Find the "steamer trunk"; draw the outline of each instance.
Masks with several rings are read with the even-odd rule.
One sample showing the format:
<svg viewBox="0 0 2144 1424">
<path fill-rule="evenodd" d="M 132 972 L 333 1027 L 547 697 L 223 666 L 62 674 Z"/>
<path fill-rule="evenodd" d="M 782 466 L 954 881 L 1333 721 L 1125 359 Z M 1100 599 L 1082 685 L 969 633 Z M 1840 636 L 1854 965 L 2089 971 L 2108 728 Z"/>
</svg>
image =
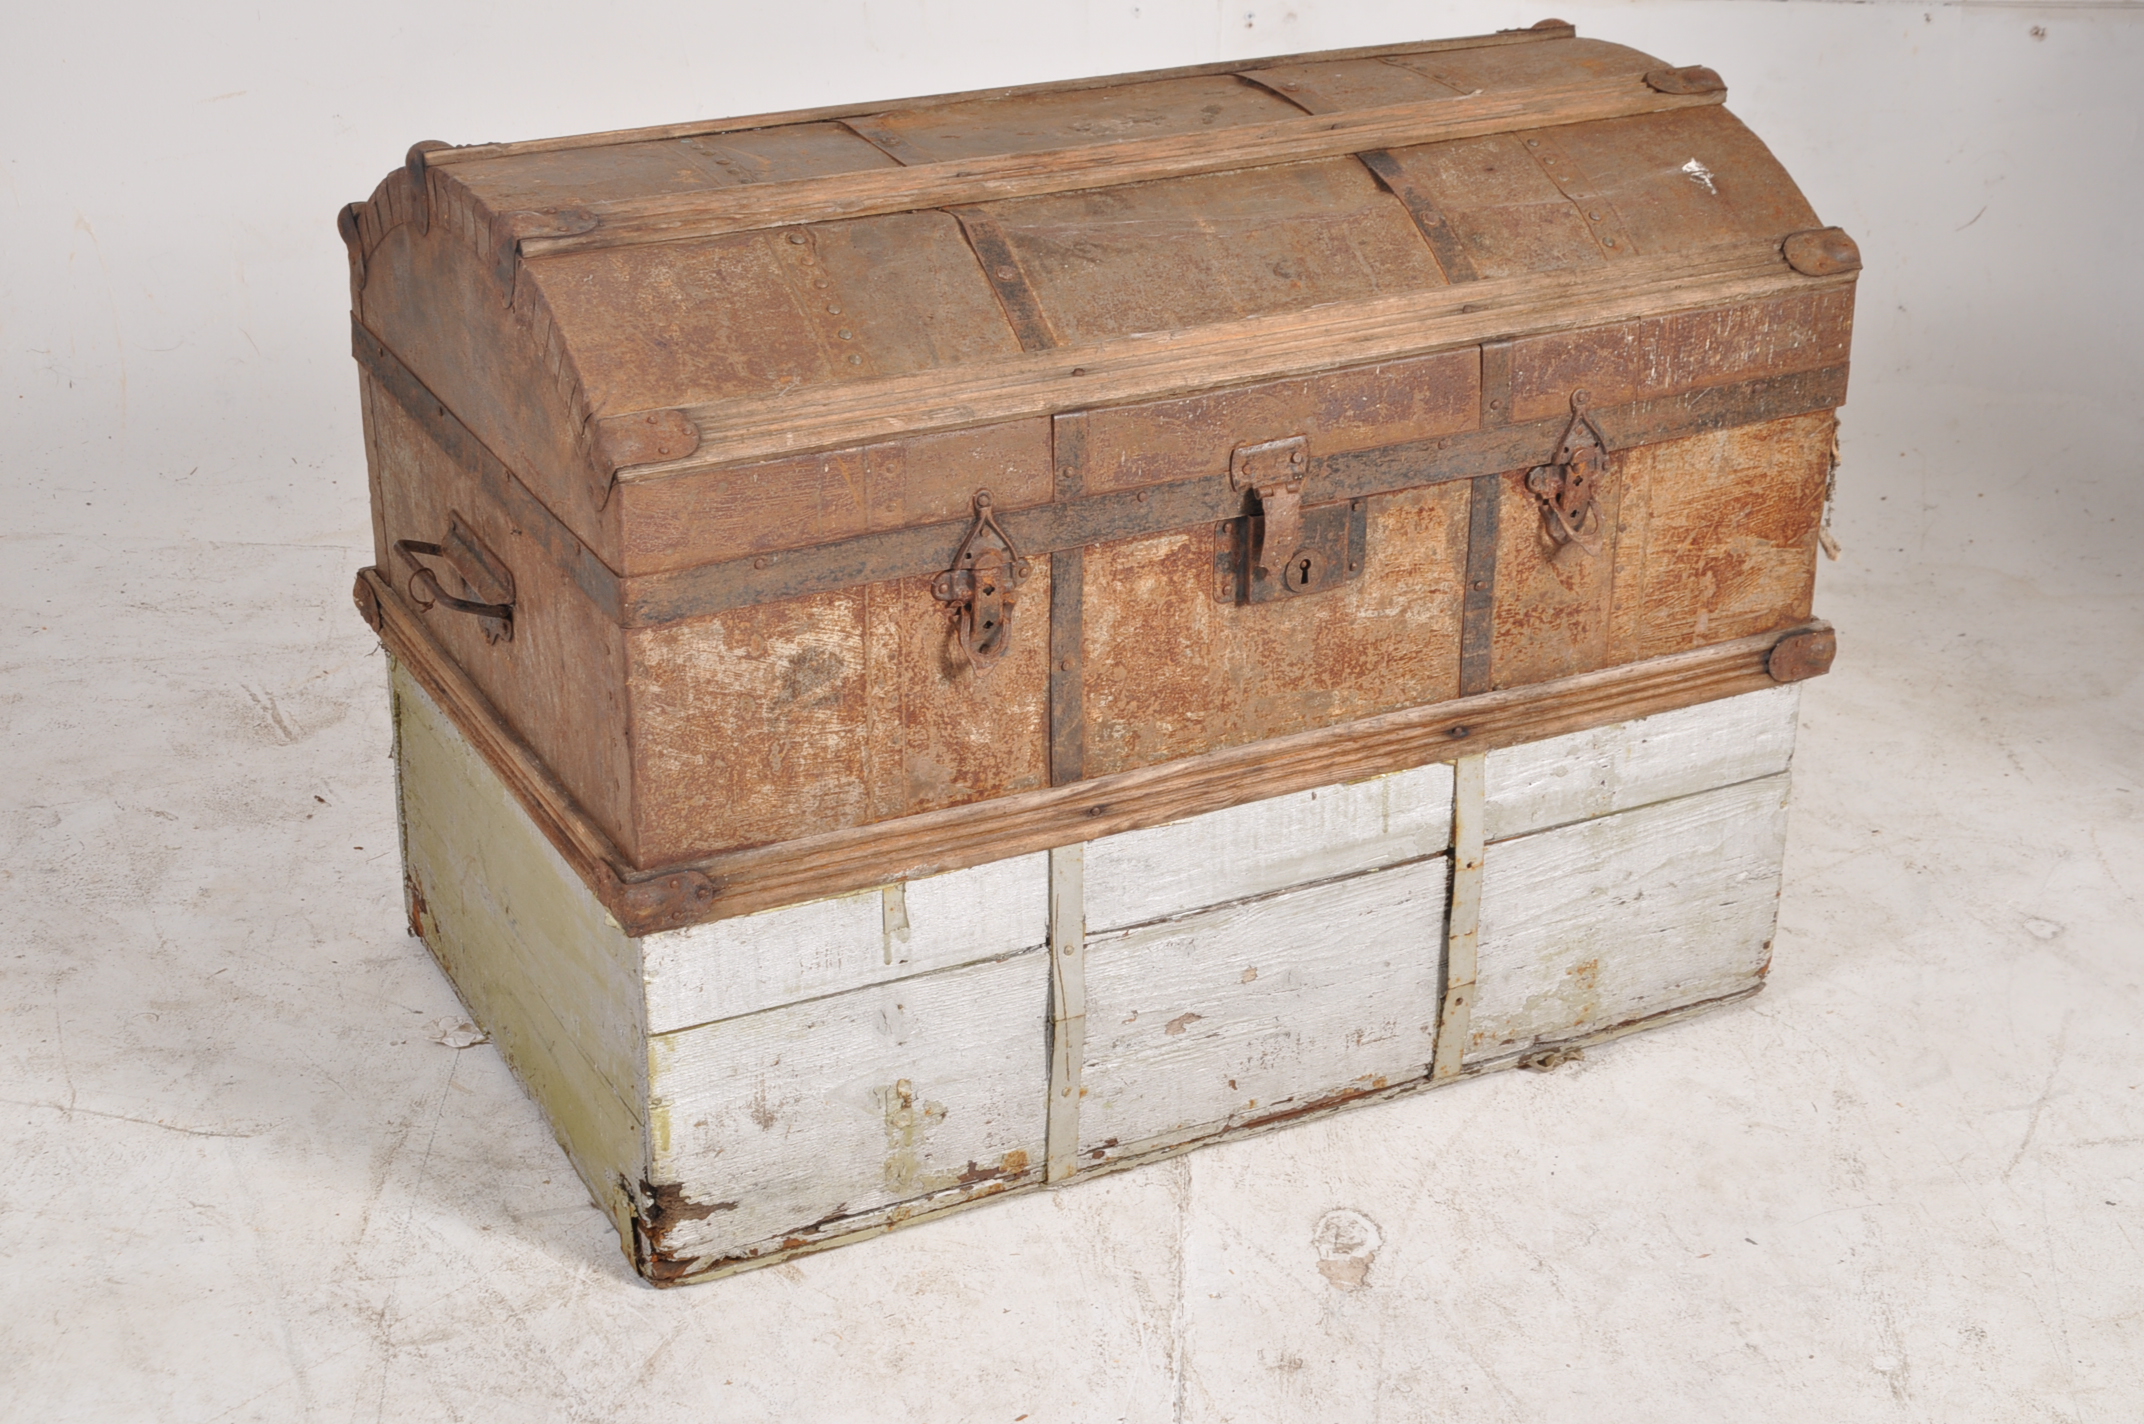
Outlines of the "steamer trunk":
<svg viewBox="0 0 2144 1424">
<path fill-rule="evenodd" d="M 412 919 L 518 1068 L 651 1279 L 698 1278 L 1015 1189 L 1472 1072 L 1754 990 L 1769 945 L 1794 682 L 1828 668 L 1834 642 L 1810 602 L 1846 374 L 1857 254 L 1722 103 L 1722 82 L 1549 23 L 1489 36 L 555 140 L 412 149 L 407 164 L 344 213 L 377 545 L 356 602 L 393 654 Z"/>
</svg>

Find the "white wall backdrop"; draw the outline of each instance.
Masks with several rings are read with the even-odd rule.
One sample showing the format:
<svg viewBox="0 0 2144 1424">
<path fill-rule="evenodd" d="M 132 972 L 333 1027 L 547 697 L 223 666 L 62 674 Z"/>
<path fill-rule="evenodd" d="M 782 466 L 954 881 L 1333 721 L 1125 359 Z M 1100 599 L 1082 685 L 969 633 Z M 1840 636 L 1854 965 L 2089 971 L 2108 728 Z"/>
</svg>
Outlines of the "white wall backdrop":
<svg viewBox="0 0 2144 1424">
<path fill-rule="evenodd" d="M 1530 24 L 1548 3 L 1405 3 L 1401 0 L 792 0 L 788 3 L 379 3 L 358 7 L 206 4 L 14 7 L 0 55 L 0 383 L 0 458 L 15 532 L 71 527 L 209 538 L 348 536 L 364 519 L 342 251 L 331 220 L 340 203 L 364 196 L 415 139 L 478 142 Z M 1763 3 L 1746 0 L 1561 4 L 1580 30 L 1724 73 L 1732 107 L 1773 145 L 1825 218 L 1854 232 L 1866 256 L 1839 530 L 1854 560 L 1968 558 L 2061 581 L 2122 578 L 2144 491 L 2144 227 L 2137 180 L 2144 172 L 2144 7 Z"/>
</svg>

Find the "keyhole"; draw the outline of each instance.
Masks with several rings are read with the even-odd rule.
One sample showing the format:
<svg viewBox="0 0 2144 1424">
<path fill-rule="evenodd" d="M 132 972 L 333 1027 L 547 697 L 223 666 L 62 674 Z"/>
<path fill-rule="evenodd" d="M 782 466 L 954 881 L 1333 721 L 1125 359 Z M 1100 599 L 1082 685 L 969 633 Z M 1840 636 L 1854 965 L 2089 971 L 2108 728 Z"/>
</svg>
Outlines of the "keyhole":
<svg viewBox="0 0 2144 1424">
<path fill-rule="evenodd" d="M 1320 573 L 1321 561 L 1314 552 L 1300 551 L 1289 558 L 1282 571 L 1284 585 L 1291 592 L 1298 593 L 1306 591 L 1315 586 Z"/>
<path fill-rule="evenodd" d="M 1298 564 L 1298 584 L 1305 584 L 1309 583 L 1312 564 L 1310 560 L 1306 558 Z"/>
</svg>

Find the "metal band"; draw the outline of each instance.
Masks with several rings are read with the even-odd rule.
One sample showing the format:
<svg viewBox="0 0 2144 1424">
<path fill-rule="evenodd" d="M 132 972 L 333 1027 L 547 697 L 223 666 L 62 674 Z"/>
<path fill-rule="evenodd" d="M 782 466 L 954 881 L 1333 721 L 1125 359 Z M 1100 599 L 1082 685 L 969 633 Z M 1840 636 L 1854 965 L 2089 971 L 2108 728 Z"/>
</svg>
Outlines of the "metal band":
<svg viewBox="0 0 2144 1424">
<path fill-rule="evenodd" d="M 1046 1133 L 1046 1180 L 1056 1184 L 1077 1173 L 1082 1074 L 1085 1042 L 1083 843 L 1049 850 L 1051 989 L 1051 1061 Z"/>
<path fill-rule="evenodd" d="M 1462 696 L 1488 692 L 1493 688 L 1493 640 L 1502 474 L 1475 476 L 1469 489 L 1469 522 L 1460 642 L 1460 692 Z"/>
<path fill-rule="evenodd" d="M 1039 300 L 1000 225 L 984 208 L 968 206 L 946 209 L 957 220 L 1024 352 L 1054 349 L 1061 344 L 1050 325 Z"/>
<path fill-rule="evenodd" d="M 1434 1048 L 1431 1078 L 1448 1080 L 1461 1072 L 1470 1031 L 1471 1009 L 1475 996 L 1480 905 L 1484 867 L 1485 755 L 1463 756 L 1455 760 L 1449 905 L 1445 955 L 1445 985 Z"/>
</svg>

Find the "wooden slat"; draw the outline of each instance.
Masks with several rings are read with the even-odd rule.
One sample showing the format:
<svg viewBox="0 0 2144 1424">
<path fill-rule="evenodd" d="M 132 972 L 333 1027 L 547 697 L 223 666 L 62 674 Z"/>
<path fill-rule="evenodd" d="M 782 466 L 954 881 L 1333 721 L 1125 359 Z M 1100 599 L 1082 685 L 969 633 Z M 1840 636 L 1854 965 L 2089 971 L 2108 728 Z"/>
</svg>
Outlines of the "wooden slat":
<svg viewBox="0 0 2144 1424">
<path fill-rule="evenodd" d="M 1108 404 L 1154 399 L 1469 346 L 1492 340 L 1583 329 L 1848 285 L 1853 277 L 1809 278 L 1788 267 L 1775 243 L 1763 242 L 1636 258 L 1602 268 L 1476 282 L 1399 296 L 1250 318 L 1202 328 L 1127 337 L 910 375 L 809 387 L 778 395 L 684 407 L 702 436 L 699 451 L 687 459 L 621 470 L 623 481 L 662 478 L 739 462 Z"/>
<path fill-rule="evenodd" d="M 1544 22 L 1536 27 L 1476 36 L 1339 50 L 1297 53 L 1244 61 L 1224 61 L 1172 68 L 814 108 L 530 140 L 477 144 L 432 151 L 427 156 L 428 166 L 442 166 L 539 153 L 682 138 L 850 118 L 888 112 L 938 108 L 958 104 L 1114 87 L 1128 84 L 1227 74 L 1292 63 L 1410 55 L 1569 39 L 1575 37 L 1575 27 L 1558 22 Z"/>
<path fill-rule="evenodd" d="M 1725 93 L 1674 95 L 1658 93 L 1633 76 L 1561 86 L 1474 94 L 1208 131 L 996 156 L 592 203 L 576 209 L 597 218 L 594 229 L 569 236 L 530 236 L 519 244 L 525 258 L 618 246 L 703 238 L 780 226 L 1015 199 L 1233 170 L 1347 156 L 1355 153 L 1600 121 L 1720 103 Z"/>
</svg>

